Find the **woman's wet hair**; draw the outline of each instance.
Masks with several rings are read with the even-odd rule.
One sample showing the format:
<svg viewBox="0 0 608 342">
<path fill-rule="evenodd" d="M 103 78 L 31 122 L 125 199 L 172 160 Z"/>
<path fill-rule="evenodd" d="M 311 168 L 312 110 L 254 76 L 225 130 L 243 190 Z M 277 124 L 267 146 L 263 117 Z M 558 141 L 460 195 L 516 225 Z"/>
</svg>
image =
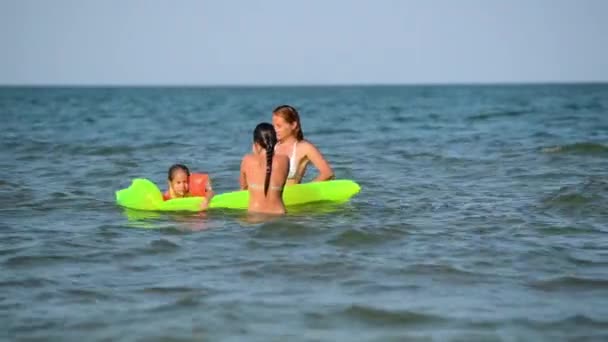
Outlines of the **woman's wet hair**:
<svg viewBox="0 0 608 342">
<path fill-rule="evenodd" d="M 183 171 L 187 174 L 188 178 L 190 176 L 190 172 L 188 168 L 184 165 L 182 164 L 174 164 L 169 168 L 168 175 L 168 180 L 171 181 L 172 181 L 174 176 L 174 172 L 181 169 Z"/>
<path fill-rule="evenodd" d="M 277 115 L 283 118 L 286 122 L 290 124 L 297 123 L 296 134 L 296 138 L 298 141 L 303 140 L 304 137 L 301 125 L 300 118 L 298 111 L 293 107 L 289 105 L 283 105 L 276 107 L 273 111 L 273 115 Z"/>
<path fill-rule="evenodd" d="M 266 151 L 266 173 L 264 185 L 264 193 L 266 196 L 269 184 L 272 168 L 272 164 L 274 152 L 275 145 L 277 144 L 277 140 L 276 133 L 272 124 L 264 122 L 257 125 L 253 133 L 253 142 L 256 143 Z"/>
</svg>

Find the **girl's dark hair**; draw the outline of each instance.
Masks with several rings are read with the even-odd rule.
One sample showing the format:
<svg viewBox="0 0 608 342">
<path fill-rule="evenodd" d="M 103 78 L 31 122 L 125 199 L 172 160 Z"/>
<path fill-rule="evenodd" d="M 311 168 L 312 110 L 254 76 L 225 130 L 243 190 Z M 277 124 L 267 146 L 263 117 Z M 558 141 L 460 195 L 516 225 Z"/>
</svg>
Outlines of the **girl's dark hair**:
<svg viewBox="0 0 608 342">
<path fill-rule="evenodd" d="M 264 122 L 257 125 L 253 133 L 253 142 L 256 143 L 266 150 L 266 173 L 264 185 L 264 193 L 266 196 L 269 185 L 272 167 L 272 162 L 274 153 L 274 149 L 277 141 L 276 133 L 272 124 Z"/>
<path fill-rule="evenodd" d="M 297 123 L 296 139 L 300 142 L 304 138 L 299 115 L 298 111 L 293 107 L 289 105 L 280 105 L 273 110 L 273 115 L 277 115 L 283 118 L 286 122 L 290 124 Z"/>
<path fill-rule="evenodd" d="M 168 175 L 168 180 L 171 181 L 173 180 L 173 175 L 176 170 L 180 169 L 184 171 L 187 175 L 188 176 L 190 176 L 190 172 L 188 168 L 184 165 L 180 164 L 174 164 L 169 168 Z"/>
</svg>

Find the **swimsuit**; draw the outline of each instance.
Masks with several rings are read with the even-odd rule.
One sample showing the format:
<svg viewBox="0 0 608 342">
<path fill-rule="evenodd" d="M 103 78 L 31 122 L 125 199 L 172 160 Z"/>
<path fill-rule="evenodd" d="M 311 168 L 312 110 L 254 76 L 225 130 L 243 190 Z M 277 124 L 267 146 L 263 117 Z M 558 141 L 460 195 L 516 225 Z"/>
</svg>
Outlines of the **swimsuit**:
<svg viewBox="0 0 608 342">
<path fill-rule="evenodd" d="M 297 141 L 295 142 L 293 146 L 292 152 L 289 163 L 289 168 L 288 179 L 295 179 L 297 170 L 296 157 L 296 149 Z"/>
<path fill-rule="evenodd" d="M 296 177 L 297 168 L 296 159 L 296 152 L 297 140 L 296 143 L 294 143 L 292 151 L 291 156 L 289 159 L 289 170 L 287 179 L 295 179 Z M 263 190 L 263 185 L 253 183 L 248 185 L 249 188 L 254 189 L 259 189 Z M 269 185 L 269 190 L 275 190 L 280 191 L 284 187 L 280 186 Z M 276 145 L 275 148 L 276 150 Z"/>
<path fill-rule="evenodd" d="M 263 185 L 261 185 L 256 183 L 252 183 L 247 186 L 251 189 L 258 189 L 263 190 Z M 281 186 L 269 185 L 269 190 L 274 190 L 279 191 L 283 189 L 283 187 Z"/>
</svg>

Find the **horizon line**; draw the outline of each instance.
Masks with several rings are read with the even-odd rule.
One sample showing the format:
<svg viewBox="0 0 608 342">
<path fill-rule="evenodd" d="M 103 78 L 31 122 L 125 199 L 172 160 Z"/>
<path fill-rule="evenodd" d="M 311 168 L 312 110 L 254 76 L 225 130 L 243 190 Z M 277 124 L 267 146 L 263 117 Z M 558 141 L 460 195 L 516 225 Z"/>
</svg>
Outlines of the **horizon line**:
<svg viewBox="0 0 608 342">
<path fill-rule="evenodd" d="M 390 82 L 383 83 L 381 82 L 325 83 L 215 83 L 147 83 L 50 83 L 0 83 L 0 88 L 272 88 L 325 87 L 364 87 L 419 86 L 510 86 L 533 85 L 603 85 L 608 84 L 608 80 L 582 80 L 578 81 L 570 80 L 568 81 L 519 81 L 469 82 Z"/>
</svg>

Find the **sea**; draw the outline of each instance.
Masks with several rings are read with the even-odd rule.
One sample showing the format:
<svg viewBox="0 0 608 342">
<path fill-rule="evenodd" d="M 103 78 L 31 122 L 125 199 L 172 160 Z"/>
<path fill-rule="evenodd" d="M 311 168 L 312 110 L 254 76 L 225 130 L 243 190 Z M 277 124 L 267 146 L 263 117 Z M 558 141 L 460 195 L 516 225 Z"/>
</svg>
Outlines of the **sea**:
<svg viewBox="0 0 608 342">
<path fill-rule="evenodd" d="M 13 341 L 608 341 L 608 84 L 554 84 L 220 87 L 0 87 L 0 340 Z M 273 107 L 289 103 L 300 111 L 304 138 L 316 145 L 333 169 L 336 179 L 350 179 L 361 185 L 361 191 L 344 204 L 320 203 L 291 208 L 285 216 L 253 222 L 244 211 L 211 210 L 200 213 L 136 212 L 116 205 L 115 191 L 128 187 L 134 178 L 147 178 L 166 190 L 167 169 L 174 163 L 185 163 L 192 171 L 209 173 L 217 194 L 237 190 L 241 158 L 251 151 L 253 129 L 259 122 L 271 122 Z M 303 182 L 314 180 L 318 171 L 310 165 Z"/>
</svg>

